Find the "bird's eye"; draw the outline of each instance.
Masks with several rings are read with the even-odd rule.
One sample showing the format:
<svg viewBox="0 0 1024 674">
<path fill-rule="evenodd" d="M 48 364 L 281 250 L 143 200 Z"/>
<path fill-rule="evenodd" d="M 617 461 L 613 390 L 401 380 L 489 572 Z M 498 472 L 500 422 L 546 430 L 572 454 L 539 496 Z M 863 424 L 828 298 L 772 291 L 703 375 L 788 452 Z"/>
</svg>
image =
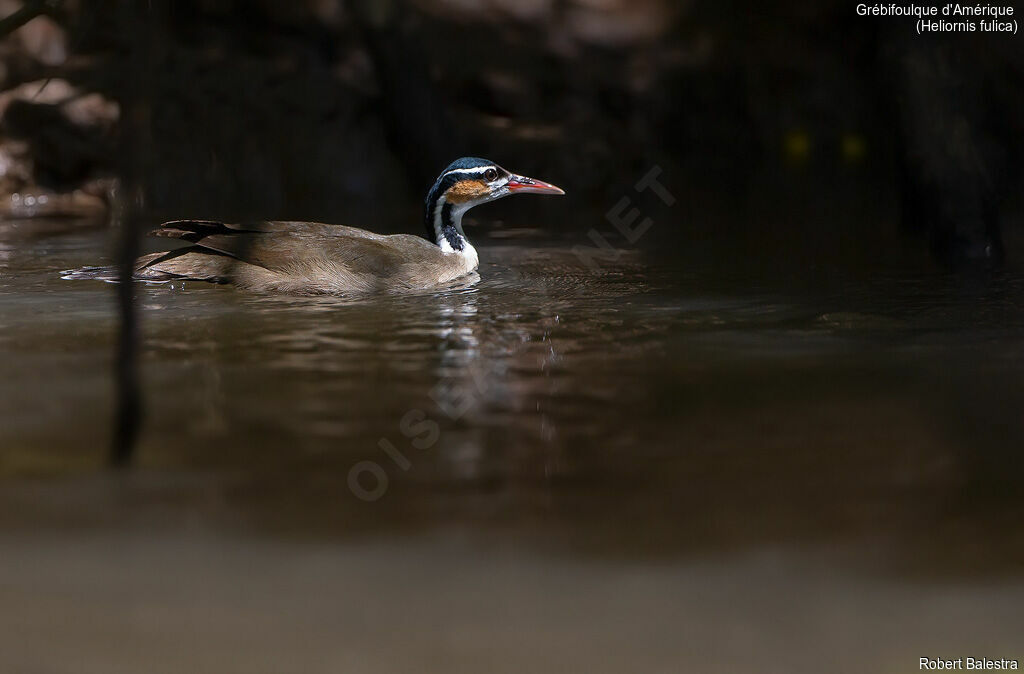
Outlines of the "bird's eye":
<svg viewBox="0 0 1024 674">
<path fill-rule="evenodd" d="M 492 182 L 496 180 L 498 176 L 496 169 L 490 168 L 485 171 L 484 176 L 488 182 Z"/>
</svg>

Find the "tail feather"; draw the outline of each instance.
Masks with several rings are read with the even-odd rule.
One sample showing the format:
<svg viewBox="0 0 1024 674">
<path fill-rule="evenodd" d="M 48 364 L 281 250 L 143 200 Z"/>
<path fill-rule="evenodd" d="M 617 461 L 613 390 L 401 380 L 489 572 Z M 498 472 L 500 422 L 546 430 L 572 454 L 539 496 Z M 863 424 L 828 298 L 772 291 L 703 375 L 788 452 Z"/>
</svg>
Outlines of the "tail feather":
<svg viewBox="0 0 1024 674">
<path fill-rule="evenodd" d="M 271 223 L 264 223 L 231 224 L 218 221 L 200 220 L 176 220 L 166 222 L 150 232 L 150 236 L 181 239 L 192 242 L 196 242 L 208 236 L 238 234 L 252 232 L 264 232 L 271 231 L 272 227 Z"/>
<path fill-rule="evenodd" d="M 212 251 L 199 252 L 186 248 L 172 251 L 158 252 L 145 255 L 137 259 L 133 274 L 133 280 L 151 283 L 163 283 L 183 279 L 205 280 L 216 283 L 224 283 L 231 266 L 231 258 Z M 119 268 L 115 266 L 89 266 L 78 269 L 61 271 L 62 280 L 96 280 L 112 283 L 120 282 Z"/>
<path fill-rule="evenodd" d="M 77 269 L 61 271 L 62 280 L 97 280 L 112 283 L 120 282 L 120 269 L 112 264 L 107 266 L 88 266 Z M 133 273 L 133 279 L 157 282 L 165 282 L 178 277 L 174 275 L 151 273 L 147 269 L 149 265 L 158 262 L 169 253 L 159 252 L 145 255 L 137 259 L 135 265 Z"/>
<path fill-rule="evenodd" d="M 174 250 L 144 255 L 136 260 L 133 276 L 133 280 L 156 283 L 163 283 L 180 279 L 203 280 L 216 283 L 226 283 L 239 268 L 252 266 L 236 258 L 239 248 L 245 249 L 245 239 L 231 235 L 250 233 L 265 233 L 274 231 L 275 224 L 267 222 L 242 225 L 202 220 L 179 220 L 166 222 L 150 232 L 151 236 L 176 239 L 196 244 Z M 67 280 L 98 280 L 108 282 L 118 282 L 120 278 L 118 267 L 112 266 L 91 266 L 61 272 L 61 278 Z"/>
<path fill-rule="evenodd" d="M 156 229 L 150 231 L 149 236 L 180 239 L 191 242 L 196 242 L 206 236 L 219 233 L 226 233 L 230 230 L 222 223 L 214 221 L 190 220 L 177 220 L 163 223 Z"/>
<path fill-rule="evenodd" d="M 119 280 L 118 268 L 111 266 L 87 266 L 79 269 L 65 270 L 60 272 L 61 280 L 96 280 L 113 283 Z"/>
</svg>

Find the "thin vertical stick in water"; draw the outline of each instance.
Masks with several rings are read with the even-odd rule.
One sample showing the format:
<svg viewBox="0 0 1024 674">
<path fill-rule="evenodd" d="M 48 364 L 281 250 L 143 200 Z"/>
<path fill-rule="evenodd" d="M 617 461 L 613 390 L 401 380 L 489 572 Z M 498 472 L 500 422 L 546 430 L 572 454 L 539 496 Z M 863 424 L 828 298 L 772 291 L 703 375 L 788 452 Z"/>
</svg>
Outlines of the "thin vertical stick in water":
<svg viewBox="0 0 1024 674">
<path fill-rule="evenodd" d="M 138 325 L 135 301 L 135 286 L 133 282 L 134 260 L 138 257 L 139 249 L 138 230 L 131 203 L 133 195 L 122 192 L 116 196 L 114 223 L 118 232 L 117 259 L 119 283 L 115 285 L 120 320 L 115 357 L 116 408 L 110 456 L 111 464 L 116 467 L 128 466 L 133 456 L 141 420 L 142 407 L 138 368 Z"/>
<path fill-rule="evenodd" d="M 162 3 L 152 1 L 143 4 L 130 0 L 122 0 L 120 8 L 132 30 L 131 48 L 132 56 L 125 65 L 127 86 L 122 99 L 125 112 L 123 117 L 121 159 L 121 188 L 115 202 L 115 223 L 118 227 L 117 261 L 119 282 L 116 286 L 117 304 L 121 320 L 115 357 L 116 408 L 110 455 L 110 463 L 117 468 L 129 465 L 134 457 L 143 411 L 139 373 L 139 317 L 135 300 L 134 265 L 140 251 L 140 226 L 148 205 L 147 194 L 153 179 L 152 153 L 152 120 L 155 85 L 153 78 L 157 76 L 158 22 Z"/>
</svg>

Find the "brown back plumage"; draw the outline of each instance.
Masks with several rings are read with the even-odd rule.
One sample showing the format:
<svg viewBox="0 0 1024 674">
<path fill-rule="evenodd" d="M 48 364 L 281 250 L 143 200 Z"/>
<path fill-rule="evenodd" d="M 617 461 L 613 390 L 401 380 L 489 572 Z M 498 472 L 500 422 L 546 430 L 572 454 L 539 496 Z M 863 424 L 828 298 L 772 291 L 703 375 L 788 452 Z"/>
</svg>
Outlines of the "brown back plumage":
<svg viewBox="0 0 1024 674">
<path fill-rule="evenodd" d="M 196 220 L 182 220 L 165 223 L 151 232 L 152 236 L 179 239 L 193 245 L 165 253 L 157 253 L 140 258 L 136 277 L 147 280 L 189 279 L 233 284 L 252 289 L 315 294 L 323 293 L 340 294 L 428 288 L 441 285 L 473 271 L 475 262 L 471 267 L 463 256 L 443 253 L 439 247 L 419 237 L 404 234 L 386 236 L 347 226 L 302 222 L 265 222 L 238 224 Z"/>
</svg>

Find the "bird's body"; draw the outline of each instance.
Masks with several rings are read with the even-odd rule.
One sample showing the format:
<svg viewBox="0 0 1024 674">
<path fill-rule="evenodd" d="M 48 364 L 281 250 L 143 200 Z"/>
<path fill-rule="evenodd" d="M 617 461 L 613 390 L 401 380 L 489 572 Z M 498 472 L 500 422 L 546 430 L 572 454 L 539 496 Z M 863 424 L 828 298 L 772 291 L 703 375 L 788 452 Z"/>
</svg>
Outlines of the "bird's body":
<svg viewBox="0 0 1024 674">
<path fill-rule="evenodd" d="M 193 242 L 192 246 L 164 253 L 151 254 L 138 259 L 135 275 L 138 280 L 163 281 L 182 279 L 232 284 L 249 290 L 310 294 L 356 294 L 424 289 L 443 285 L 474 271 L 478 265 L 478 256 L 473 248 L 447 252 L 423 238 L 408 234 L 382 235 L 349 226 L 304 222 L 266 222 L 249 225 L 234 225 L 202 221 L 167 222 L 152 234 Z"/>
<path fill-rule="evenodd" d="M 477 270 L 479 257 L 462 230 L 462 215 L 473 206 L 518 192 L 564 194 L 562 190 L 547 183 L 511 173 L 489 161 L 476 158 L 464 158 L 452 163 L 438 178 L 425 199 L 425 226 L 430 240 L 408 234 L 382 235 L 349 226 L 289 221 L 237 225 L 197 219 L 166 222 L 150 234 L 190 242 L 191 246 L 141 257 L 136 262 L 134 278 L 145 281 L 191 280 L 231 284 L 251 290 L 309 294 L 356 294 L 427 289 L 446 285 Z M 105 278 L 91 269 L 68 273 L 64 278 Z"/>
</svg>

